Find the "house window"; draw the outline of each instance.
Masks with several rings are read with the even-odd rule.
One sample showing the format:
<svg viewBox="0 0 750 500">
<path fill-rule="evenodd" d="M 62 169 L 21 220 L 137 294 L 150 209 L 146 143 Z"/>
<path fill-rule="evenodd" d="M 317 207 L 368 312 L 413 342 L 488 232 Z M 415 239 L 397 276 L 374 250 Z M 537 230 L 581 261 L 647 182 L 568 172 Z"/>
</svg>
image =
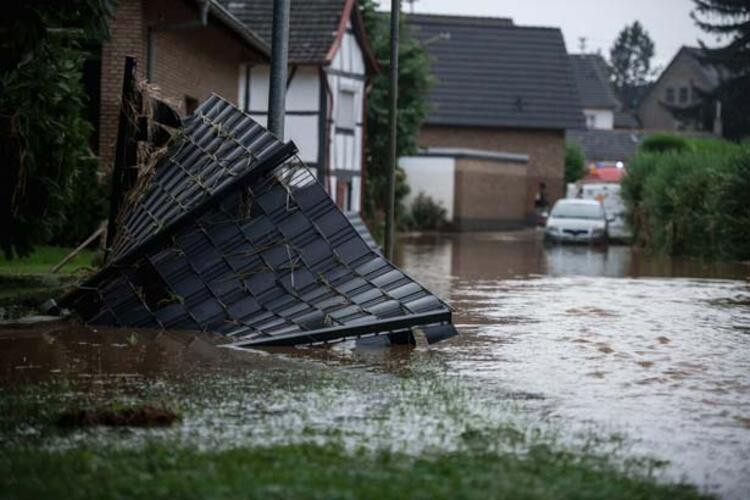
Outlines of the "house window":
<svg viewBox="0 0 750 500">
<path fill-rule="evenodd" d="M 341 90 L 339 93 L 339 106 L 337 118 L 337 126 L 341 128 L 353 130 L 356 124 L 355 105 L 355 92 L 351 90 Z"/>
<path fill-rule="evenodd" d="M 592 113 L 590 113 L 585 115 L 587 128 L 590 129 L 594 129 L 596 126 L 596 115 Z"/>
<path fill-rule="evenodd" d="M 672 87 L 667 87 L 666 92 L 666 99 L 667 103 L 674 103 L 675 101 L 675 89 Z"/>
<path fill-rule="evenodd" d="M 684 104 L 688 102 L 688 99 L 689 91 L 687 87 L 680 87 L 679 92 L 679 103 Z"/>
<path fill-rule="evenodd" d="M 196 98 L 189 96 L 185 96 L 184 101 L 184 107 L 186 115 L 191 115 L 195 111 L 198 106 L 198 101 Z"/>
</svg>

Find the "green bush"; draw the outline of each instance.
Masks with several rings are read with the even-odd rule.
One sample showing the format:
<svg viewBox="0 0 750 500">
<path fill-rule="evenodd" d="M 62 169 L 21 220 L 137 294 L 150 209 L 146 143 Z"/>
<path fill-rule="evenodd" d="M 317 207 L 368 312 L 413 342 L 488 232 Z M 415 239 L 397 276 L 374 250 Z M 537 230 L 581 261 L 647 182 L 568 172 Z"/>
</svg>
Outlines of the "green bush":
<svg viewBox="0 0 750 500">
<path fill-rule="evenodd" d="M 9 2 L 0 21 L 0 157 L 3 163 L 0 169 L 0 248 L 6 258 L 22 257 L 31 253 L 34 245 L 59 240 L 56 236 L 64 234 L 68 240 L 89 232 L 90 226 L 72 219 L 92 218 L 99 210 L 94 206 L 102 200 L 89 188 L 93 163 L 89 143 L 93 129 L 86 117 L 86 95 L 82 78 L 87 45 L 101 40 L 107 36 L 107 21 L 114 11 L 113 0 L 68 0 L 61 9 L 61 3 L 48 0 L 30 2 Z"/>
<path fill-rule="evenodd" d="M 583 177 L 585 173 L 585 163 L 583 151 L 579 145 L 572 143 L 566 143 L 565 147 L 564 170 L 564 175 L 565 183 L 572 183 L 577 181 Z"/>
<path fill-rule="evenodd" d="M 672 151 L 678 152 L 687 150 L 689 147 L 688 141 L 684 138 L 673 134 L 657 133 L 658 134 L 653 134 L 644 139 L 640 146 L 641 152 L 662 153 Z"/>
<path fill-rule="evenodd" d="M 680 151 L 672 150 L 664 153 L 640 152 L 628 166 L 628 174 L 622 182 L 622 193 L 628 208 L 628 213 L 638 244 L 657 252 L 678 255 L 688 255 L 712 258 L 750 259 L 750 143 L 740 145 L 724 142 L 691 141 Z"/>
<path fill-rule="evenodd" d="M 446 213 L 446 209 L 423 192 L 419 192 L 412 205 L 411 212 L 411 223 L 415 229 L 424 230 L 439 230 L 446 226 L 447 222 Z"/>
<path fill-rule="evenodd" d="M 108 196 L 109 186 L 101 181 L 98 174 L 99 164 L 95 157 L 80 160 L 77 170 L 72 173 L 59 214 L 59 220 L 48 241 L 52 244 L 66 246 L 77 246 L 95 231 L 108 216 Z"/>
</svg>

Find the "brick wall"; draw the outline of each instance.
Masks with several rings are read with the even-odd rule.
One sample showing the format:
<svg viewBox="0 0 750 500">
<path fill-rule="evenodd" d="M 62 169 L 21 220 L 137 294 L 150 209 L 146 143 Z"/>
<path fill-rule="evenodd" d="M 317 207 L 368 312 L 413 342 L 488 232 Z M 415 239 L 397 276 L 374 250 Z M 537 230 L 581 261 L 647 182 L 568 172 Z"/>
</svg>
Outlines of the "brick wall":
<svg viewBox="0 0 750 500">
<path fill-rule="evenodd" d="M 139 80 L 143 78 L 145 73 L 145 61 L 146 57 L 145 40 L 146 33 L 141 0 L 120 0 L 117 4 L 114 18 L 110 23 L 111 38 L 102 44 L 99 132 L 99 152 L 101 169 L 111 170 L 114 159 L 114 148 L 117 135 L 124 62 L 125 56 L 132 56 L 136 57 L 138 64 L 137 72 Z"/>
<path fill-rule="evenodd" d="M 125 55 L 134 55 L 138 59 L 138 79 L 145 79 L 148 65 L 147 54 L 149 27 L 153 27 L 153 39 L 152 52 L 154 71 L 150 82 L 158 87 L 161 95 L 172 103 L 183 107 L 187 96 L 200 102 L 214 92 L 236 103 L 239 64 L 259 59 L 258 55 L 248 48 L 224 26 L 218 25 L 209 17 L 209 25 L 174 30 L 158 29 L 164 25 L 199 21 L 199 12 L 197 6 L 183 0 L 119 0 L 114 19 L 111 24 L 112 38 L 102 46 L 102 74 L 100 128 L 100 156 L 102 168 L 109 170 L 112 166 L 117 131 L 124 59 Z"/>
<path fill-rule="evenodd" d="M 509 129 L 482 127 L 460 127 L 425 125 L 420 132 L 419 143 L 420 147 L 457 147 L 525 154 L 529 156 L 526 184 L 525 202 L 526 206 L 526 218 L 529 223 L 535 220 L 534 199 L 540 182 L 545 182 L 547 197 L 551 204 L 563 195 L 564 183 L 564 146 L 565 142 L 563 130 L 545 130 Z"/>
<path fill-rule="evenodd" d="M 501 229 L 523 225 L 526 217 L 526 187 L 527 165 L 523 163 L 481 159 L 459 158 L 456 161 L 455 180 L 454 220 L 457 230 L 474 230 Z"/>
</svg>

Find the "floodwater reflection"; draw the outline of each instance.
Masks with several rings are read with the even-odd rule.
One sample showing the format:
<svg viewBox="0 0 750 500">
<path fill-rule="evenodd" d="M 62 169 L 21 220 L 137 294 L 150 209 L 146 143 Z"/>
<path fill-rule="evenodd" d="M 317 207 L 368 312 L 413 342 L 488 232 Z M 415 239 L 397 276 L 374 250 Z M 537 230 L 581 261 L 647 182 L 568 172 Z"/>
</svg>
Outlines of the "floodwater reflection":
<svg viewBox="0 0 750 500">
<path fill-rule="evenodd" d="M 731 498 L 746 498 L 750 488 L 750 291 L 747 280 L 750 270 L 746 265 L 648 257 L 625 246 L 595 247 L 545 246 L 535 231 L 402 238 L 398 256 L 399 263 L 417 279 L 449 299 L 462 335 L 434 348 L 453 370 L 491 390 L 537 395 L 544 403 L 529 402 L 529 410 L 559 421 L 563 428 L 574 429 L 593 425 L 607 432 L 626 434 L 636 450 L 670 461 L 669 476 L 682 477 Z"/>
</svg>

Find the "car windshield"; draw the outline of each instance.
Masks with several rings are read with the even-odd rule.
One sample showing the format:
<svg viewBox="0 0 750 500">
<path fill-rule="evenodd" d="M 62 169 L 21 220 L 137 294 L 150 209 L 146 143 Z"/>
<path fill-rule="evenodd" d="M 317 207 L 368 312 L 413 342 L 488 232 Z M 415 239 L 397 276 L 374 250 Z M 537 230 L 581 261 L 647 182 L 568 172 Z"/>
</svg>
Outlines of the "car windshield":
<svg viewBox="0 0 750 500">
<path fill-rule="evenodd" d="M 551 215 L 556 218 L 594 219 L 603 219 L 603 214 L 601 206 L 597 204 L 577 203 L 557 203 L 554 208 Z"/>
</svg>

